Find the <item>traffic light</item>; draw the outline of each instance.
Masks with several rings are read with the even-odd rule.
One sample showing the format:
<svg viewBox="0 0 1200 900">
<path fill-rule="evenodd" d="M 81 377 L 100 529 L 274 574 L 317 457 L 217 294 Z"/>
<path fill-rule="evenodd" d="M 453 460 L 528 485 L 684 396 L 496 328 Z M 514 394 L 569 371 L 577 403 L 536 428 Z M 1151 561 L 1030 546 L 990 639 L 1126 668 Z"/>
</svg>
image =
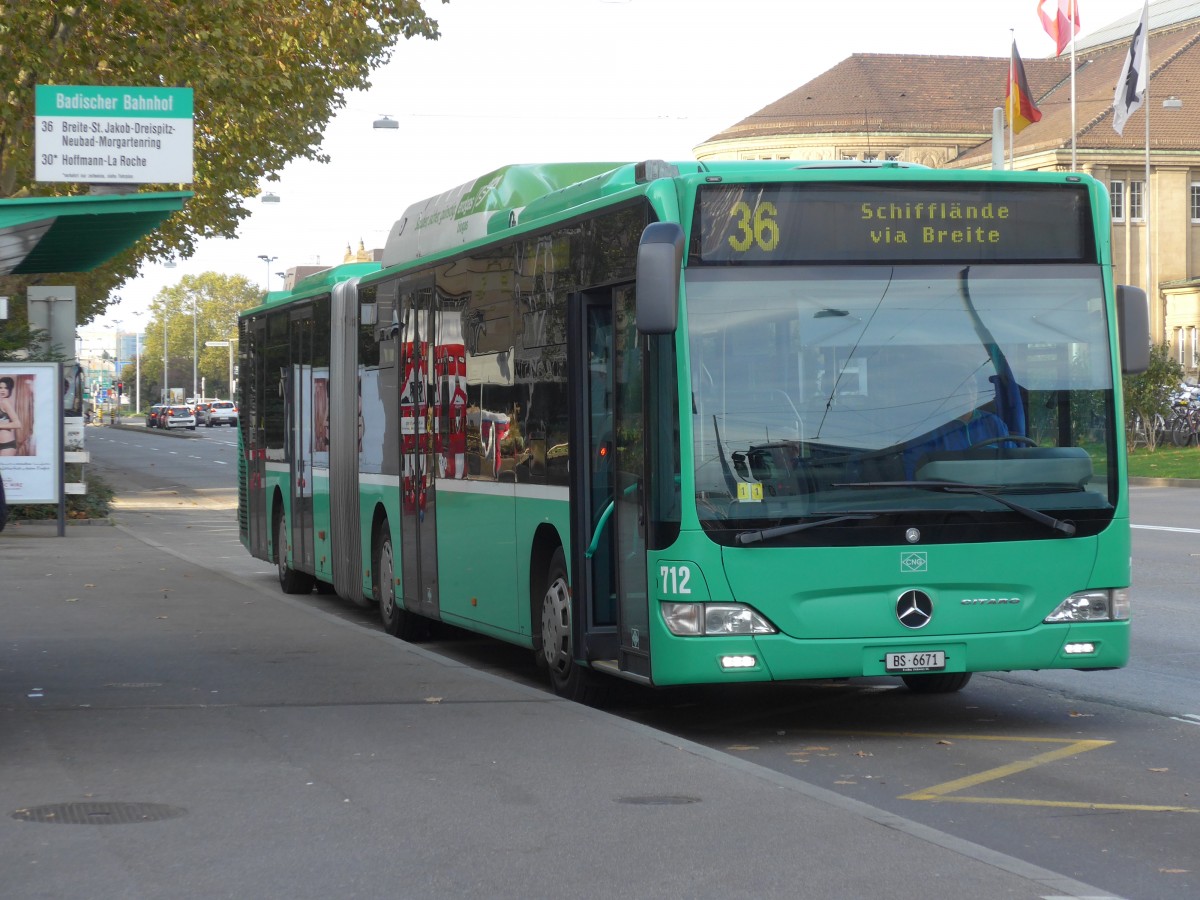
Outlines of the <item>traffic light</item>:
<svg viewBox="0 0 1200 900">
<path fill-rule="evenodd" d="M 116 386 L 117 388 L 118 396 L 123 393 L 123 382 L 118 381 Z"/>
</svg>

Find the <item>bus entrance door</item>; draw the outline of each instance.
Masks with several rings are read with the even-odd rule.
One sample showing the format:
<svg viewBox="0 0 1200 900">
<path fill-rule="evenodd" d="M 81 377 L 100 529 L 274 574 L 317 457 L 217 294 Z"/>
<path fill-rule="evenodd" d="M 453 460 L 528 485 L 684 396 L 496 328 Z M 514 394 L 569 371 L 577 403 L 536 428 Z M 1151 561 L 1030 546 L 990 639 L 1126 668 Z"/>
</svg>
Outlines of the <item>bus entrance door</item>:
<svg viewBox="0 0 1200 900">
<path fill-rule="evenodd" d="M 650 678 L 645 522 L 643 512 L 643 422 L 641 341 L 636 330 L 633 284 L 583 293 L 582 303 L 572 304 L 569 325 L 574 343 L 569 370 L 571 397 L 583 399 L 571 417 L 571 449 L 572 569 L 574 577 L 572 640 L 588 660 L 599 667 L 614 666 L 623 673 Z"/>
<path fill-rule="evenodd" d="M 292 490 L 291 505 L 291 528 L 292 564 L 295 569 L 310 573 L 314 571 L 313 516 L 313 478 L 312 463 L 313 437 L 311 425 L 312 415 L 312 371 L 314 324 L 311 307 L 292 315 L 290 324 L 291 344 L 291 364 L 290 395 L 287 399 L 289 408 L 291 445 L 289 451 Z"/>
<path fill-rule="evenodd" d="M 401 439 L 400 558 L 403 601 L 406 609 L 436 619 L 440 606 L 436 540 L 435 423 L 437 316 L 432 285 L 402 292 L 398 306 L 397 341 L 399 350 Z"/>
<path fill-rule="evenodd" d="M 251 367 L 250 377 L 239 382 L 239 410 L 238 427 L 241 435 L 243 472 L 242 477 L 246 500 L 239 510 L 239 522 L 247 546 L 253 556 L 264 559 L 269 558 L 265 469 L 267 456 L 262 393 L 267 382 L 265 319 L 243 320 L 240 324 L 240 339 L 241 365 Z"/>
</svg>

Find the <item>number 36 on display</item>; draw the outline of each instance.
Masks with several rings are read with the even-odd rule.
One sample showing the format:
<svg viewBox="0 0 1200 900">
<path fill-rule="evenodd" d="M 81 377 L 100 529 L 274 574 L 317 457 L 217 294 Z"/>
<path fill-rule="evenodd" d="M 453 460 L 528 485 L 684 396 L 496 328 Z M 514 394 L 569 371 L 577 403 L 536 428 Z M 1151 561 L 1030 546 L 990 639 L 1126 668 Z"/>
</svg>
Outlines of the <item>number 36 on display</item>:
<svg viewBox="0 0 1200 900">
<path fill-rule="evenodd" d="M 735 252 L 744 253 L 755 247 L 764 252 L 774 251 L 778 247 L 780 236 L 779 226 L 776 221 L 777 209 L 775 205 L 768 201 L 757 203 L 752 207 L 746 201 L 737 201 L 730 210 L 730 217 L 733 221 L 734 233 L 729 235 L 728 240 L 730 246 Z"/>
</svg>

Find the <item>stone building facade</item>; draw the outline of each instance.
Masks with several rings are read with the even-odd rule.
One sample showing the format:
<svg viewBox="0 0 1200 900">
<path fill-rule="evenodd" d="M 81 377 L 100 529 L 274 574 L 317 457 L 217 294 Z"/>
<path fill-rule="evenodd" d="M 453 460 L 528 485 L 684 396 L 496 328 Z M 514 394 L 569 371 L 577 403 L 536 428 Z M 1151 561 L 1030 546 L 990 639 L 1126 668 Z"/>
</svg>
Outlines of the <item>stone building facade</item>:
<svg viewBox="0 0 1200 900">
<path fill-rule="evenodd" d="M 1029 87 L 1043 118 L 1020 131 L 1002 151 L 1003 164 L 1019 170 L 1080 171 L 1091 175 L 1110 188 L 1114 279 L 1148 290 L 1153 340 L 1164 341 L 1194 380 L 1200 372 L 1200 1 L 1162 0 L 1150 3 L 1150 79 L 1147 100 L 1118 136 L 1112 125 L 1113 95 L 1142 9 L 1080 39 L 1075 46 L 1075 103 L 1072 111 L 1070 52 L 1058 58 L 1023 59 Z M 704 142 L 695 149 L 697 159 L 899 160 L 940 168 L 980 169 L 993 167 L 993 109 L 1004 104 L 1009 58 L 854 54 L 818 77 Z"/>
</svg>

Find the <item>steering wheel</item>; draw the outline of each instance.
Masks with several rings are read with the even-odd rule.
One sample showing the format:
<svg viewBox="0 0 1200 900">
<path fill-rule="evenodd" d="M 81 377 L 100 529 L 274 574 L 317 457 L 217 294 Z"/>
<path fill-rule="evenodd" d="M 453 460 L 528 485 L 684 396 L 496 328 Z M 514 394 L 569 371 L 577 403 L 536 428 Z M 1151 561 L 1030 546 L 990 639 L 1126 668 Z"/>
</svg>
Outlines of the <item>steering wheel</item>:
<svg viewBox="0 0 1200 900">
<path fill-rule="evenodd" d="M 1036 441 L 1026 436 L 1022 435 L 1008 434 L 1010 435 L 999 435 L 982 439 L 970 445 L 967 449 L 968 451 L 1003 442 L 1010 441 L 1027 446 L 1037 447 Z"/>
</svg>

